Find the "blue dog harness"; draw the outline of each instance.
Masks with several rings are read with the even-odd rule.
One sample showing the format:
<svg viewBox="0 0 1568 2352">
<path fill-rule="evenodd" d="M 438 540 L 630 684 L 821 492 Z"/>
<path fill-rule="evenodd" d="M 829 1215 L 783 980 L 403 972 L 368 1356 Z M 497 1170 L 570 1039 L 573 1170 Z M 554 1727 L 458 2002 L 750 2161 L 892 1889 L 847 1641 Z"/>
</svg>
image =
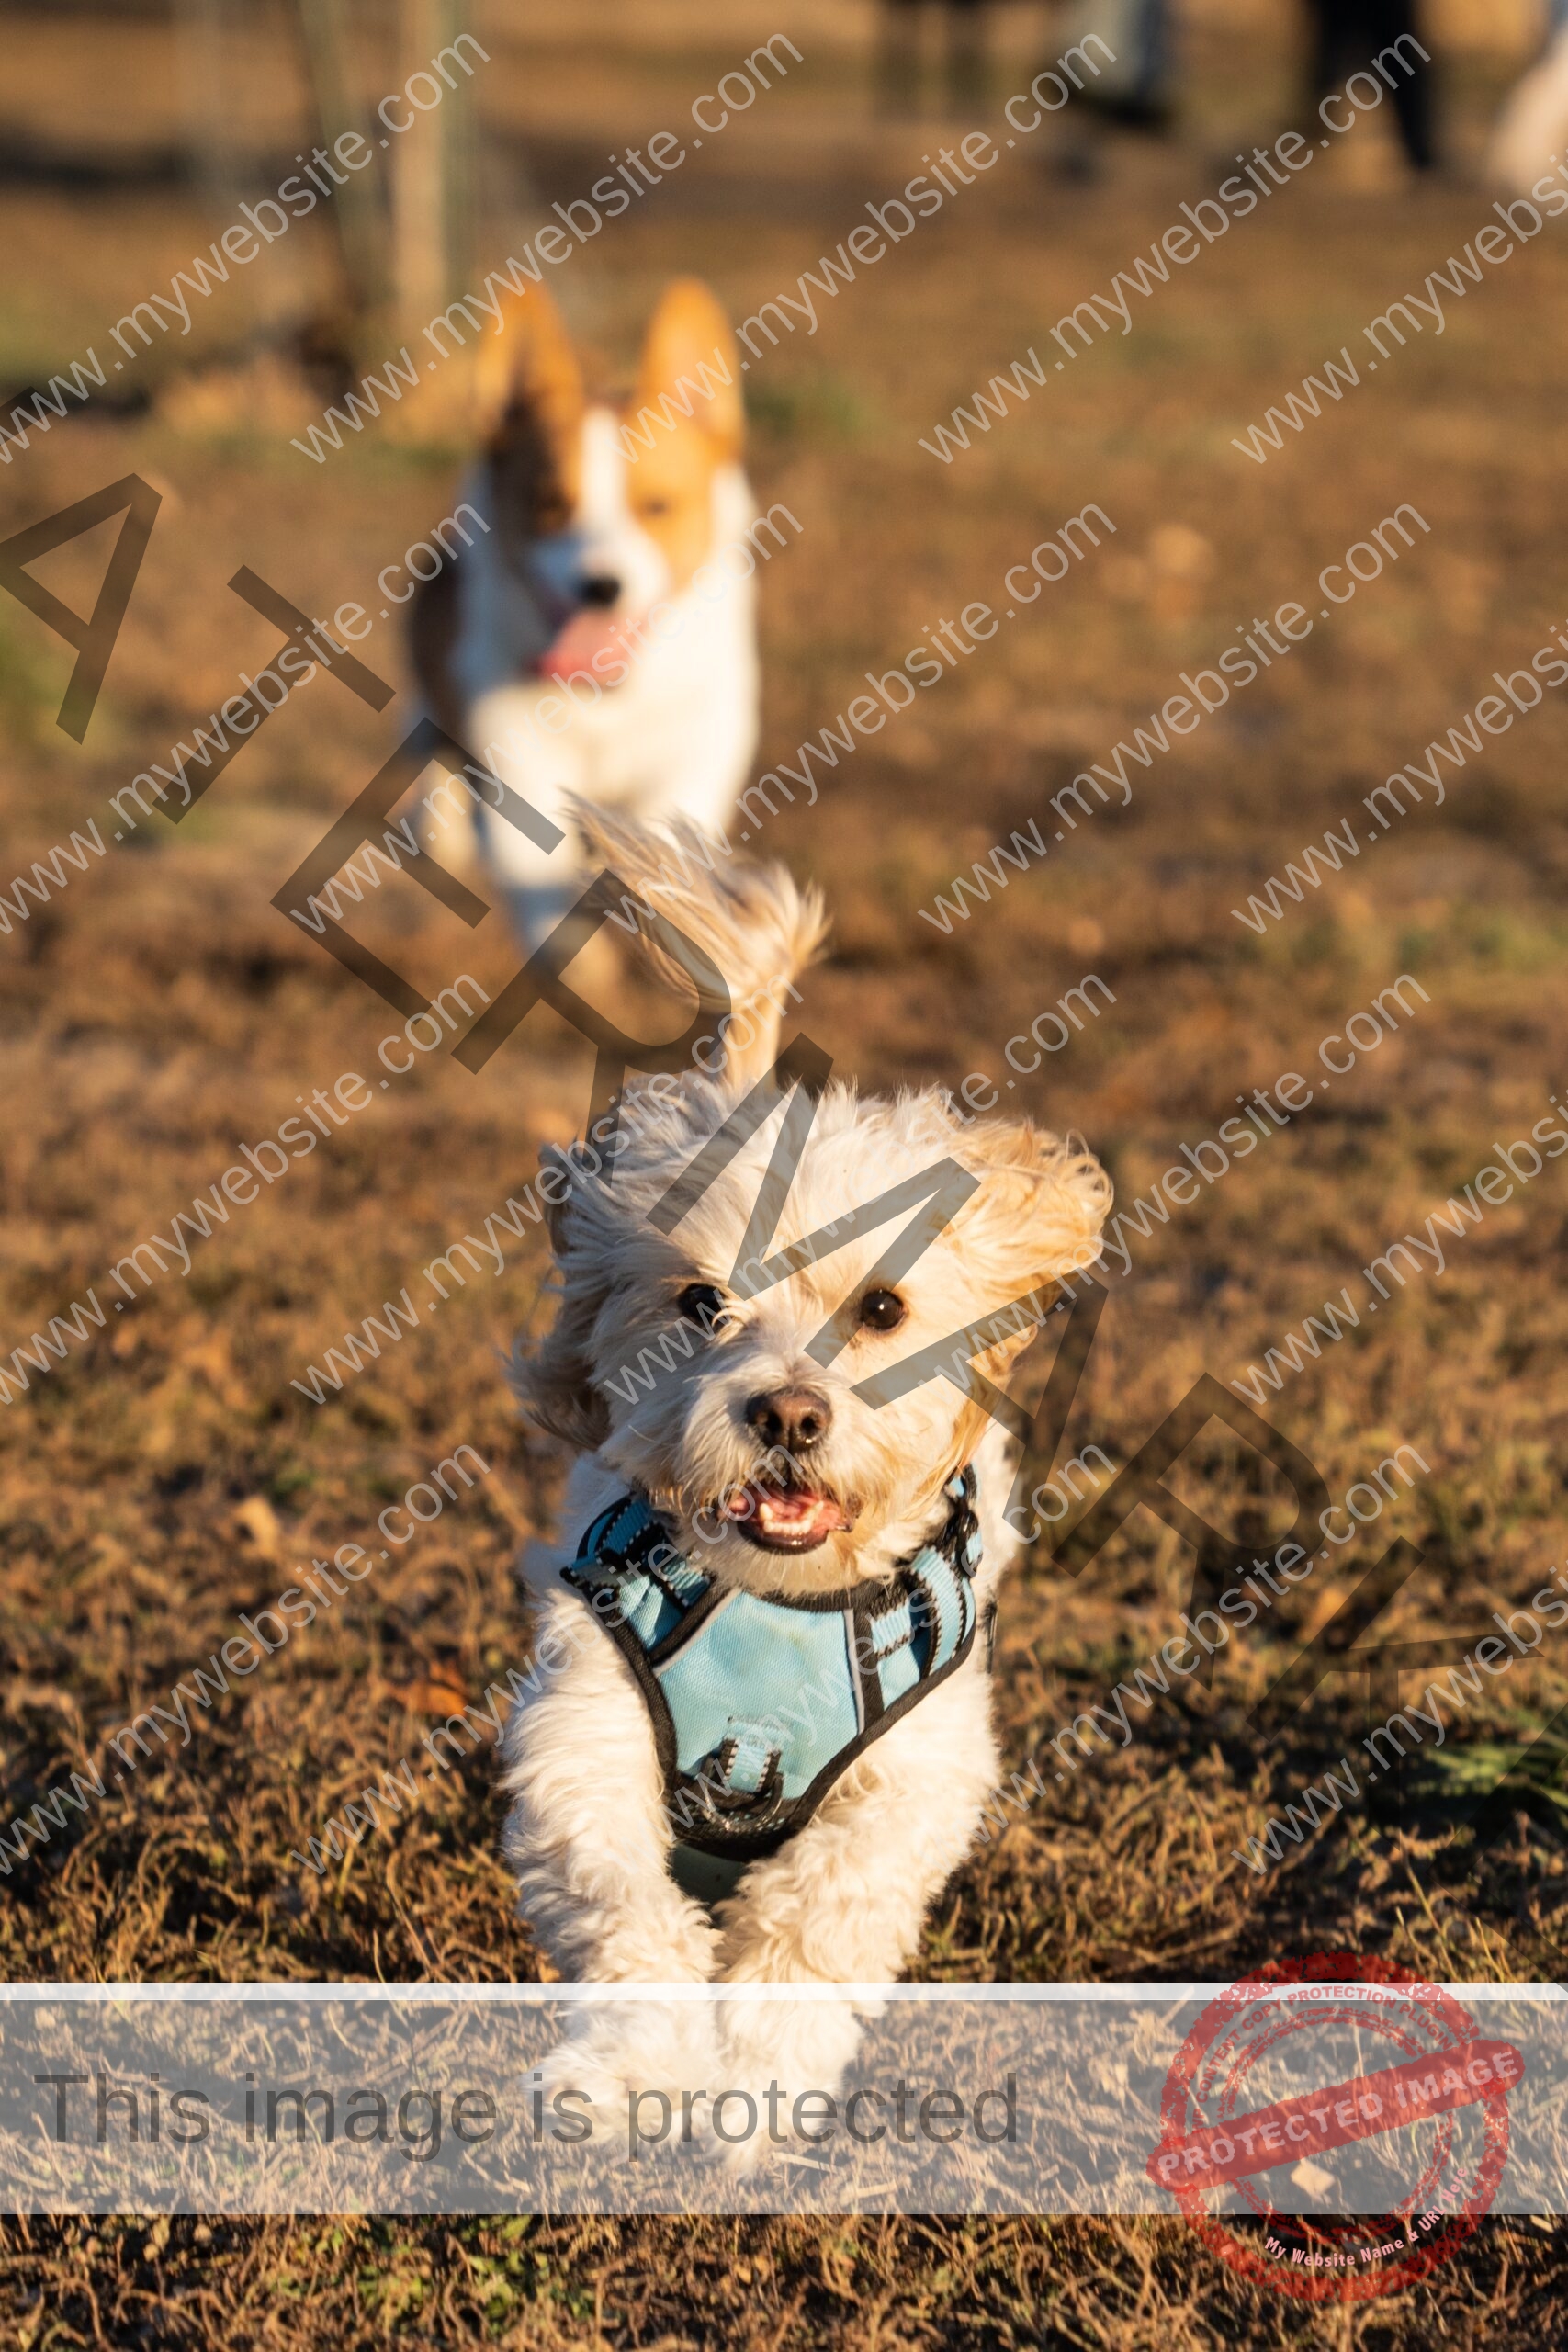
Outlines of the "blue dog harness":
<svg viewBox="0 0 1568 2352">
<path fill-rule="evenodd" d="M 769 1599 L 717 1583 L 674 1549 L 668 1529 L 642 1493 L 627 1494 L 594 1518 L 563 1577 L 586 1600 L 628 1660 L 650 1712 L 670 1815 L 680 1832 L 672 1860 L 680 1883 L 708 1900 L 728 1891 L 747 1863 L 772 1853 L 806 1824 L 846 1767 L 965 1660 L 976 1640 L 976 1607 L 972 1580 L 982 1557 L 972 1468 L 947 1482 L 948 1517 L 938 1538 L 898 1564 L 888 1578 L 829 1594 Z"/>
</svg>

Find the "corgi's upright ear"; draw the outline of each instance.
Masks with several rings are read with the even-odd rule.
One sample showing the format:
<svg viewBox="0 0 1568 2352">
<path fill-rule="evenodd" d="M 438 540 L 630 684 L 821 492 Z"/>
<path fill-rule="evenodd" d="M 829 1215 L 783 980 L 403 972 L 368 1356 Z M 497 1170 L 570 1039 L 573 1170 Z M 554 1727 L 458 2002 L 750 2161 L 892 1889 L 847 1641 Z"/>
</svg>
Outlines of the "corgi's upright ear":
<svg viewBox="0 0 1568 2352">
<path fill-rule="evenodd" d="M 501 334 L 484 332 L 475 359 L 475 386 L 481 436 L 493 456 L 502 456 L 519 442 L 528 442 L 551 462 L 559 496 L 569 511 L 575 506 L 580 490 L 581 428 L 586 403 L 581 368 L 564 322 L 553 298 L 541 287 L 529 287 L 518 301 L 506 307 Z"/>
<path fill-rule="evenodd" d="M 669 397 L 677 410 L 689 401 L 686 413 L 709 439 L 718 458 L 728 463 L 739 458 L 744 439 L 744 413 L 736 346 L 728 318 L 709 287 L 694 277 L 673 279 L 661 296 L 646 333 L 633 406 L 635 413 Z"/>
</svg>

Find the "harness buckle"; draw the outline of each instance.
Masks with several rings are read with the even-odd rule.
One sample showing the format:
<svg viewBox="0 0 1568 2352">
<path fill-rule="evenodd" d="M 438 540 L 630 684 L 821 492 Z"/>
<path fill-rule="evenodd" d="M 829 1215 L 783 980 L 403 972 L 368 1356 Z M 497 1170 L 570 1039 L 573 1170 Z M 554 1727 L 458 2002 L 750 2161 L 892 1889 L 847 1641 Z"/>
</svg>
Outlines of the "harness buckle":
<svg viewBox="0 0 1568 2352">
<path fill-rule="evenodd" d="M 726 1818 L 770 1811 L 782 1792 L 782 1749 L 761 1726 L 730 1718 L 724 1738 L 694 1776 L 706 1805 L 715 1814 Z"/>
</svg>

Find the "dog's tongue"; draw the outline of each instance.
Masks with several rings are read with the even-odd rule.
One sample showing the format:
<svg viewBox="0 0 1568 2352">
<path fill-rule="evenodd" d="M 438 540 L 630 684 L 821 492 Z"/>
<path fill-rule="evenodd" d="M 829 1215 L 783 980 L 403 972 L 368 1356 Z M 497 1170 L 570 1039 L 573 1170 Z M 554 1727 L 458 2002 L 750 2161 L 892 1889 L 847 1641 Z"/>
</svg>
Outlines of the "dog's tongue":
<svg viewBox="0 0 1568 2352">
<path fill-rule="evenodd" d="M 851 1523 L 843 1508 L 836 1499 L 807 1488 L 784 1488 L 759 1485 L 749 1487 L 727 1506 L 727 1516 L 738 1518 L 753 1517 L 757 1525 L 766 1533 L 792 1537 L 810 1534 L 820 1540 L 831 1532 L 846 1529 Z"/>
<path fill-rule="evenodd" d="M 563 682 L 578 676 L 592 675 L 593 656 L 617 641 L 618 628 L 615 616 L 600 608 L 586 608 L 574 615 L 536 661 L 537 674 Z"/>
</svg>

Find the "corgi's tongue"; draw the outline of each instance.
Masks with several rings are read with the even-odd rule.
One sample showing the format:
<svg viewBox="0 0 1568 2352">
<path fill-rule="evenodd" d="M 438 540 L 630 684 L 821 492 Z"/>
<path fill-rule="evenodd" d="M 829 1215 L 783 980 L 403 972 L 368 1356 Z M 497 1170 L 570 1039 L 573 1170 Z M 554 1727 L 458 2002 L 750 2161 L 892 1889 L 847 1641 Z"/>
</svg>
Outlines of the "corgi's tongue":
<svg viewBox="0 0 1568 2352">
<path fill-rule="evenodd" d="M 843 1506 L 836 1498 L 807 1487 L 782 1487 L 759 1482 L 728 1498 L 724 1506 L 724 1516 L 741 1523 L 742 1531 L 755 1537 L 801 1549 L 809 1548 L 825 1540 L 829 1533 L 849 1529 L 852 1522 Z"/>
<path fill-rule="evenodd" d="M 592 676 L 603 685 L 608 681 L 592 667 L 595 655 L 619 645 L 619 625 L 615 616 L 602 609 L 586 608 L 575 614 L 536 662 L 538 675 L 563 682 L 580 676 Z M 615 663 L 606 659 L 602 669 L 612 672 Z"/>
</svg>

